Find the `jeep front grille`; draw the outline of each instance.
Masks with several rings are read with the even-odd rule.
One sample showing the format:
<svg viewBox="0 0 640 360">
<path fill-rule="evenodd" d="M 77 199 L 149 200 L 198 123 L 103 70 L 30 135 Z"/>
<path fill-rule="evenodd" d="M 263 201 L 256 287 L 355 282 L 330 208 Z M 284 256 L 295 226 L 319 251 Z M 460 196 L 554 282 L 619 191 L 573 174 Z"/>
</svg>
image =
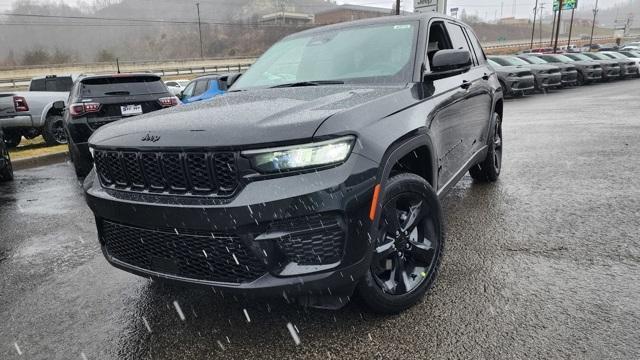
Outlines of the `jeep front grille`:
<svg viewBox="0 0 640 360">
<path fill-rule="evenodd" d="M 104 150 L 95 150 L 94 157 L 97 173 L 102 184 L 106 188 L 137 192 L 161 193 L 184 195 L 205 195 L 228 196 L 232 195 L 238 187 L 238 177 L 235 152 L 147 152 Z"/>
</svg>

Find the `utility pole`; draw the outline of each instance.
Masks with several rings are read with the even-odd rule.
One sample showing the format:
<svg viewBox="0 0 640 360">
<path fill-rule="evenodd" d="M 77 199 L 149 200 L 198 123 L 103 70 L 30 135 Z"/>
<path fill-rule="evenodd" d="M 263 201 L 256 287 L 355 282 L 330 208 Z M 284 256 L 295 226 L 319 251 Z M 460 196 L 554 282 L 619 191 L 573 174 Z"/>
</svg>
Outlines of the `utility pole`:
<svg viewBox="0 0 640 360">
<path fill-rule="evenodd" d="M 538 0 L 536 0 L 536 2 L 533 10 L 534 12 L 534 16 L 532 26 L 532 31 L 531 38 L 530 49 L 533 49 L 533 44 L 535 32 L 536 22 L 537 11 L 538 5 Z"/>
<path fill-rule="evenodd" d="M 401 2 L 400 0 L 396 0 L 396 4 L 395 7 L 396 7 L 395 11 L 396 15 L 400 15 L 400 2 Z"/>
<path fill-rule="evenodd" d="M 201 58 L 204 58 L 203 44 L 202 35 L 201 25 L 200 12 L 200 3 L 196 3 L 198 20 L 199 37 L 200 45 L 200 52 Z"/>
<path fill-rule="evenodd" d="M 593 19 L 589 47 L 588 51 L 591 52 L 593 43 L 594 28 L 595 28 L 596 17 L 599 10 L 598 7 L 598 0 L 596 0 L 596 2 L 595 6 L 593 10 Z"/>
<path fill-rule="evenodd" d="M 572 10 L 570 26 L 569 34 L 568 39 L 567 47 L 567 51 L 569 51 L 569 47 L 571 43 L 572 30 L 574 17 L 575 11 L 575 6 Z"/>
<path fill-rule="evenodd" d="M 543 1 L 540 5 L 540 18 L 539 29 L 540 34 L 539 36 L 540 40 L 539 42 L 541 47 L 542 43 L 542 28 L 543 12 L 545 3 Z"/>
<path fill-rule="evenodd" d="M 554 15 L 551 29 L 551 33 L 550 46 L 553 45 L 554 34 L 555 30 L 555 26 L 556 22 L 557 12 L 553 10 L 553 3 L 552 6 L 552 10 L 554 13 Z"/>
<path fill-rule="evenodd" d="M 563 0 L 559 0 L 558 17 L 557 25 L 556 29 L 555 40 L 553 48 L 553 54 L 557 53 L 557 48 L 559 35 L 561 22 L 561 17 L 563 5 Z"/>
</svg>

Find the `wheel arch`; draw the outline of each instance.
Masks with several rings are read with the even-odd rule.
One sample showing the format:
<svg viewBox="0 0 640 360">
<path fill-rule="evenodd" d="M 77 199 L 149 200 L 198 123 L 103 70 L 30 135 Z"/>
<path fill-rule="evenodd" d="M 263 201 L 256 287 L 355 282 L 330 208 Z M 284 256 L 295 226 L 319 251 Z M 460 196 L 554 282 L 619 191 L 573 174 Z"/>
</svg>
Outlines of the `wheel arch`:
<svg viewBox="0 0 640 360">
<path fill-rule="evenodd" d="M 47 119 L 50 115 L 58 115 L 63 116 L 63 112 L 61 111 L 55 110 L 53 107 L 53 101 L 45 106 L 41 114 L 40 125 L 40 127 L 44 127 Z"/>
<path fill-rule="evenodd" d="M 426 128 L 421 128 L 402 137 L 397 140 L 388 148 L 383 157 L 376 178 L 376 187 L 379 187 L 379 192 L 384 194 L 384 189 L 394 170 L 402 169 L 407 170 L 403 172 L 413 173 L 422 177 L 437 191 L 437 173 L 438 165 L 437 156 L 433 142 Z M 372 203 L 372 207 L 376 206 L 375 217 L 371 220 L 376 224 L 380 215 L 380 208 L 383 201 L 383 195 L 379 195 L 381 197 Z M 424 162 L 418 161 L 424 158 Z"/>
</svg>

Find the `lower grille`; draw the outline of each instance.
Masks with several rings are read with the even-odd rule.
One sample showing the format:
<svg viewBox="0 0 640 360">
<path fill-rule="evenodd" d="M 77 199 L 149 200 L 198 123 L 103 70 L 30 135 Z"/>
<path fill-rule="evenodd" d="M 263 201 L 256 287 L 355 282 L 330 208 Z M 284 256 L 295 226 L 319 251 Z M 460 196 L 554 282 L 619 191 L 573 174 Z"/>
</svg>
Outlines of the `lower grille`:
<svg viewBox="0 0 640 360">
<path fill-rule="evenodd" d="M 168 229 L 145 229 L 123 225 L 103 220 L 101 224 L 101 237 L 108 254 L 116 259 L 133 266 L 161 273 L 193 279 L 229 283 L 240 283 L 253 281 L 267 272 L 266 265 L 246 248 L 236 236 L 220 235 L 194 231 L 182 233 L 177 228 L 172 232 Z"/>
<path fill-rule="evenodd" d="M 338 220 L 338 216 L 320 215 L 311 216 L 282 221 L 271 225 L 270 231 L 284 231 L 290 234 L 280 237 L 277 244 L 284 254 L 287 260 L 302 265 L 315 265 L 332 264 L 340 261 L 343 255 L 345 240 L 345 234 Z"/>
</svg>

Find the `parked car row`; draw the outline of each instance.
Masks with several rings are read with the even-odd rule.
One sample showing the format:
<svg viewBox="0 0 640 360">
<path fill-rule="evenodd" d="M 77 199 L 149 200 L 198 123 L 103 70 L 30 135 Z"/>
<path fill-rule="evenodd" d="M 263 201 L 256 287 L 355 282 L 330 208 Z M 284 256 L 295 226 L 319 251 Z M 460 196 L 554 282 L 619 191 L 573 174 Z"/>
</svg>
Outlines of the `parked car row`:
<svg viewBox="0 0 640 360">
<path fill-rule="evenodd" d="M 536 91 L 545 92 L 549 89 L 578 85 L 585 85 L 593 82 L 606 81 L 636 77 L 640 77 L 640 52 L 630 51 L 611 51 L 555 54 L 539 53 L 523 53 L 518 55 L 496 56 L 489 57 L 489 62 L 494 68 L 506 95 L 511 96 L 520 96 L 528 92 Z"/>
</svg>

